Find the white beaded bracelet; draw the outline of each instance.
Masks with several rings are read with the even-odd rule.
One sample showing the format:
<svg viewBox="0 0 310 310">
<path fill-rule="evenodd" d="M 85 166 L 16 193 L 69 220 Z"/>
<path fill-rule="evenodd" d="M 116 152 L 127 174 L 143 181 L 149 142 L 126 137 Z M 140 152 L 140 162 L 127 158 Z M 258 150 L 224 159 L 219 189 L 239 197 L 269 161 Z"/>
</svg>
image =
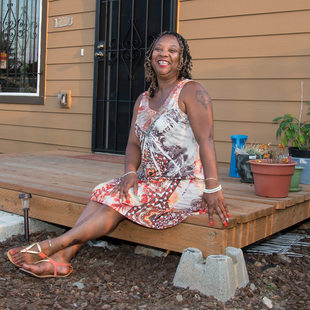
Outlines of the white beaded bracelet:
<svg viewBox="0 0 310 310">
<path fill-rule="evenodd" d="M 221 190 L 222 188 L 222 187 L 220 184 L 218 187 L 211 189 L 205 189 L 207 188 L 203 189 L 203 192 L 208 194 L 217 192 Z"/>
<path fill-rule="evenodd" d="M 136 172 L 134 171 L 130 171 L 121 176 L 122 177 L 124 177 L 129 174 L 136 174 Z"/>
</svg>

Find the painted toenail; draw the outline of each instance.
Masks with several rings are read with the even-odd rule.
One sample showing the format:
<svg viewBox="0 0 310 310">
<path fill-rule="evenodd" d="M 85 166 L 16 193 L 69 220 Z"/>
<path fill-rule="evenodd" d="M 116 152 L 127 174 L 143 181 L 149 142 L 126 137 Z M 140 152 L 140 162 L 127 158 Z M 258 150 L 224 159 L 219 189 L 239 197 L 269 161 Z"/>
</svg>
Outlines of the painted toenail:
<svg viewBox="0 0 310 310">
<path fill-rule="evenodd" d="M 11 250 L 11 254 L 15 254 L 15 251 L 13 250 Z"/>
</svg>

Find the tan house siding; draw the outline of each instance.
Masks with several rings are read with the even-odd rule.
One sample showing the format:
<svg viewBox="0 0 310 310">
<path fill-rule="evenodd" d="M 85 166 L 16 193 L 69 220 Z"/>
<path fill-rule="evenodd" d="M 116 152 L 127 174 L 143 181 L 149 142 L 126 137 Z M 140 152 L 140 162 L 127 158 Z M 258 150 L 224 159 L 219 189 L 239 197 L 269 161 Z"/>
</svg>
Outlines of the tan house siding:
<svg viewBox="0 0 310 310">
<path fill-rule="evenodd" d="M 304 100 L 310 101 L 310 2 L 306 0 L 291 1 L 287 0 L 266 0 L 251 2 L 247 0 L 194 0 L 190 1 L 180 1 L 179 18 L 179 31 L 188 41 L 192 52 L 194 69 L 193 77 L 205 86 L 213 99 L 215 126 L 215 137 L 218 161 L 229 162 L 231 149 L 230 135 L 235 134 L 245 134 L 249 136 L 248 142 L 266 143 L 270 142 L 276 144 L 275 134 L 277 126 L 271 123 L 274 118 L 288 112 L 298 116 L 301 97 L 301 80 L 304 84 Z"/>
<path fill-rule="evenodd" d="M 238 0 L 179 0 L 179 30 L 188 40 L 192 53 L 194 66 L 193 77 L 205 85 L 214 102 L 215 136 L 218 161 L 230 162 L 231 143 L 230 136 L 234 134 L 247 134 L 249 142 L 276 143 L 275 135 L 276 125 L 272 124 L 272 119 L 285 113 L 298 115 L 301 96 L 301 80 L 304 84 L 304 100 L 310 102 L 310 0 L 262 0 L 258 1 Z M 93 64 L 96 0 L 48 0 L 48 8 L 45 105 L 37 105 L 0 103 L 0 152 L 5 153 L 64 149 L 84 151 L 91 151 L 93 88 Z M 58 90 L 72 90 L 72 108 L 62 109 L 57 103 Z M 54 28 L 55 17 L 71 16 L 73 20 L 72 26 Z M 84 48 L 84 56 L 80 55 Z"/>
<path fill-rule="evenodd" d="M 93 82 L 93 55 L 96 0 L 49 0 L 48 5 L 46 78 L 45 105 L 0 104 L 0 152 L 4 153 L 38 151 L 57 149 L 66 149 L 84 151 L 90 151 L 91 147 Z M 59 90 L 72 90 L 72 107 L 68 109 L 61 108 L 56 101 Z M 72 26 L 54 28 L 55 17 L 72 16 L 73 20 Z M 84 56 L 81 56 L 81 49 L 84 49 Z"/>
</svg>

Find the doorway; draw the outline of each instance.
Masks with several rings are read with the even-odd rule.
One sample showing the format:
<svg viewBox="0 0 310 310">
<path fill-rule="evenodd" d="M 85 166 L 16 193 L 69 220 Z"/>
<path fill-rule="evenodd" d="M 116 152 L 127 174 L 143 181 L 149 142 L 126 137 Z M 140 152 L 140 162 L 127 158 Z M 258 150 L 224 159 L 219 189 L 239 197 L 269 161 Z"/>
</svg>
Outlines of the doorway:
<svg viewBox="0 0 310 310">
<path fill-rule="evenodd" d="M 163 31 L 168 30 L 174 31 L 176 27 L 177 0 L 97 0 L 94 76 L 93 126 L 92 131 L 92 151 L 124 154 L 128 137 L 134 104 L 140 93 L 147 89 L 144 73 L 144 66 L 145 52 L 155 37 Z"/>
</svg>

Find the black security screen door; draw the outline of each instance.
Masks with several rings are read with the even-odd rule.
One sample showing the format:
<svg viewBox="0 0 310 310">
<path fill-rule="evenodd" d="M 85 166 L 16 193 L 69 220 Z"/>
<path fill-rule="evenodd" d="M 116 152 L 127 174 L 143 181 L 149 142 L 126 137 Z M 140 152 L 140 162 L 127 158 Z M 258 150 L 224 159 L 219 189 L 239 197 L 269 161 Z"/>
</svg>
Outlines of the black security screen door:
<svg viewBox="0 0 310 310">
<path fill-rule="evenodd" d="M 97 0 L 96 36 L 95 43 L 95 64 L 93 118 L 92 151 L 99 152 L 124 153 L 127 142 L 134 103 L 140 93 L 147 88 L 144 77 L 144 61 L 146 49 L 157 35 L 164 30 L 175 30 L 177 0 Z"/>
</svg>

